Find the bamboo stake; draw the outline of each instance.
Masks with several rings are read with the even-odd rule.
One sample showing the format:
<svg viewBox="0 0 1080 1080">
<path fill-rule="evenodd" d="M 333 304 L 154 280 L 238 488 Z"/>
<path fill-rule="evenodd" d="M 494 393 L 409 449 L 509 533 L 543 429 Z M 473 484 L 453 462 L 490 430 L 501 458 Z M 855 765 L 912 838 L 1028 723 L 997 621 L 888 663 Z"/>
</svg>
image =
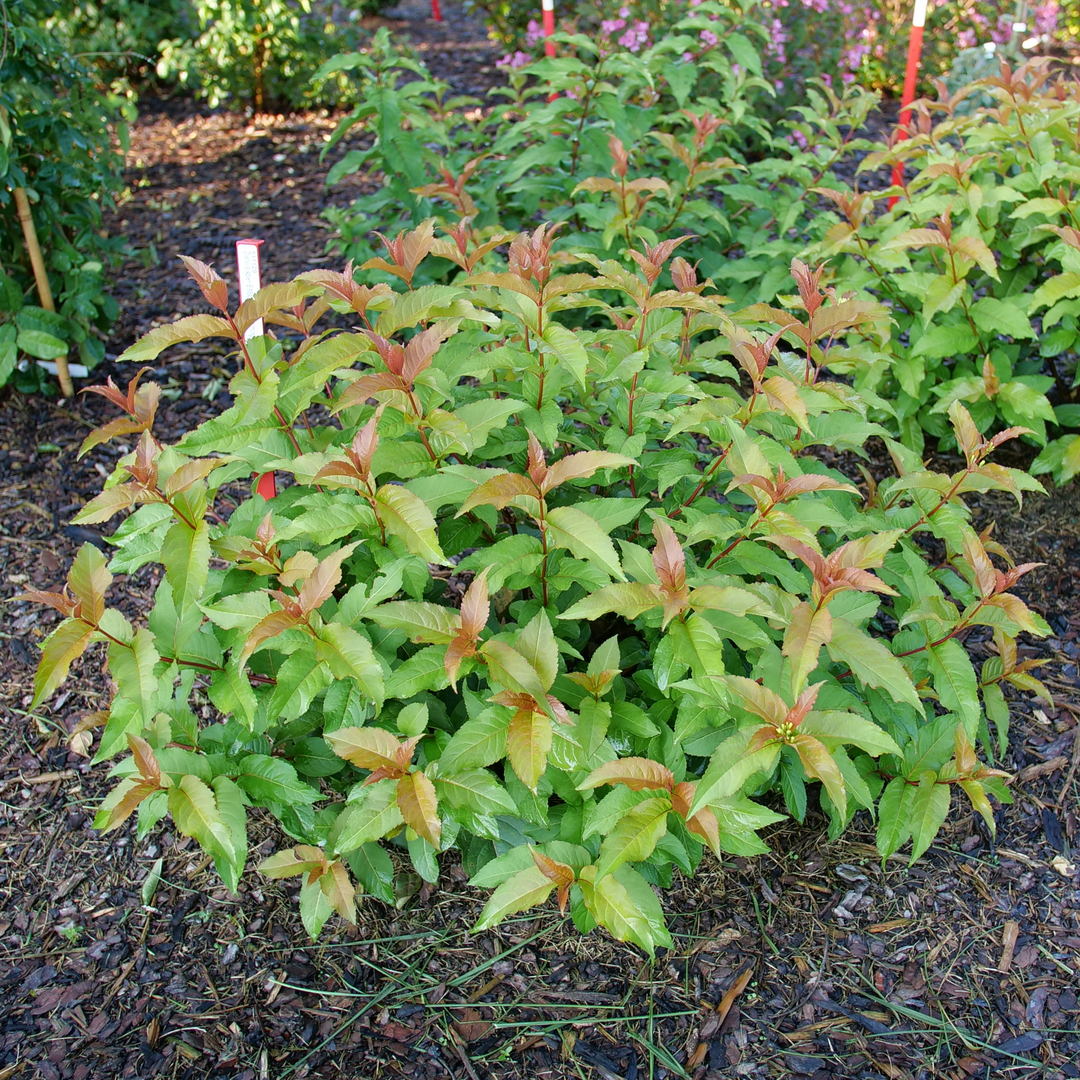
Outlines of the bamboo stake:
<svg viewBox="0 0 1080 1080">
<path fill-rule="evenodd" d="M 15 188 L 14 194 L 17 211 L 35 278 L 42 307 L 49 311 L 56 311 L 26 192 L 21 188 Z M 60 385 L 64 397 L 74 397 L 74 389 L 66 356 L 56 357 L 57 372 Z"/>
</svg>

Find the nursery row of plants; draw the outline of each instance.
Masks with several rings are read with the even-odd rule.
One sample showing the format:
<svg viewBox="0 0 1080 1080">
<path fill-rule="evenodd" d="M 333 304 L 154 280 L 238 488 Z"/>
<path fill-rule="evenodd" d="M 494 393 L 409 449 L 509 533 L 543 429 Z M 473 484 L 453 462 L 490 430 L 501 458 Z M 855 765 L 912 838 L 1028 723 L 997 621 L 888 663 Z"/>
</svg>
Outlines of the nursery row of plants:
<svg viewBox="0 0 1080 1080">
<path fill-rule="evenodd" d="M 23 392 L 53 392 L 40 364 L 69 354 L 91 369 L 104 355 L 103 337 L 119 315 L 108 288 L 109 276 L 131 252 L 101 229 L 101 212 L 122 190 L 123 152 L 138 93 L 171 88 L 200 96 L 210 104 L 268 108 L 362 104 L 363 89 L 327 61 L 371 43 L 363 18 L 386 9 L 386 0 L 101 0 L 65 6 L 46 0 L 2 0 L 6 36 L 0 56 L 0 205 L 5 208 L 0 243 L 5 275 L 0 281 L 0 385 L 11 381 Z M 696 3 L 600 1 L 557 5 L 559 25 L 607 55 L 648 53 L 657 42 L 682 41 L 681 62 L 698 61 L 723 44 L 740 69 L 755 76 L 740 89 L 744 107 L 760 118 L 783 122 L 792 106 L 805 106 L 809 82 L 817 76 L 838 91 L 848 83 L 896 89 L 907 32 L 904 5 L 848 3 L 844 0 L 728 0 Z M 1052 50 L 1077 36 L 1080 18 L 1071 3 L 1015 4 L 1010 0 L 961 0 L 931 6 L 924 75 L 947 75 L 953 91 L 980 74 L 993 74 L 1002 55 L 1015 66 L 1030 52 Z M 496 0 L 476 0 L 469 7 L 509 49 L 502 63 L 515 71 L 540 52 L 540 31 L 530 7 Z M 45 311 L 36 292 L 12 200 L 15 189 L 25 189 L 37 220 L 57 311 Z"/>
<path fill-rule="evenodd" d="M 230 889 L 246 868 L 249 811 L 269 810 L 289 838 L 261 872 L 301 878 L 300 913 L 313 936 L 333 913 L 352 921 L 361 891 L 390 902 L 401 861 L 435 882 L 441 853 L 455 847 L 474 885 L 492 890 L 478 927 L 555 898 L 583 931 L 597 924 L 649 951 L 670 943 L 655 889 L 709 857 L 766 851 L 758 831 L 819 806 L 836 837 L 858 813 L 873 818 L 883 858 L 907 845 L 918 859 L 959 804 L 995 823 L 992 800 L 1010 801 L 1001 766 L 1015 693 L 1048 696 L 1016 642 L 1048 628 L 1013 590 L 1033 565 L 1015 566 L 990 531 L 974 531 L 967 500 L 982 491 L 1041 492 L 1037 479 L 998 460 L 1001 445 L 1038 447 L 1037 468 L 1065 480 L 1078 468 L 1073 389 L 1080 272 L 1075 198 L 1078 90 L 1032 63 L 920 110 L 916 136 L 889 148 L 855 136 L 875 99 L 863 89 L 816 84 L 789 118 L 769 121 L 754 106 L 769 89 L 752 41 L 720 4 L 703 3 L 649 48 L 607 52 L 586 35 L 561 35 L 560 56 L 517 69 L 492 110 L 453 99 L 381 32 L 370 50 L 331 60 L 321 74 L 351 79 L 358 103 L 337 132 L 365 123 L 374 141 L 336 164 L 330 179 L 361 168 L 385 176 L 383 188 L 335 217 L 351 260 L 342 271 L 311 270 L 239 304 L 211 266 L 185 260 L 211 311 L 156 328 L 125 351 L 122 362 L 159 366 L 173 344 L 219 338 L 237 355 L 232 407 L 167 445 L 153 431 L 161 388 L 139 371 L 127 387 L 97 387 L 123 414 L 86 438 L 84 453 L 116 437 L 134 445 L 75 522 L 98 526 L 120 516 L 111 560 L 84 546 L 61 593 L 27 592 L 64 616 L 45 646 L 33 704 L 45 703 L 86 649 L 103 642 L 117 692 L 108 710 L 85 719 L 118 782 L 96 818 L 105 831 L 136 817 L 143 836 L 164 817 L 203 846 Z M 154 563 L 164 569 L 144 625 L 107 605 L 111 579 Z M 837 166 L 857 160 L 859 177 L 904 163 L 904 187 L 860 190 L 837 180 Z M 287 483 L 271 502 L 248 493 L 252 475 L 273 471 Z M 690 64 L 673 63 L 725 18 L 724 32 Z M 927 439 L 959 463 L 945 472 L 926 467 Z M 961 642 L 975 634 L 994 645 L 978 668 Z M 275 332 L 245 338 L 259 318 Z"/>
</svg>

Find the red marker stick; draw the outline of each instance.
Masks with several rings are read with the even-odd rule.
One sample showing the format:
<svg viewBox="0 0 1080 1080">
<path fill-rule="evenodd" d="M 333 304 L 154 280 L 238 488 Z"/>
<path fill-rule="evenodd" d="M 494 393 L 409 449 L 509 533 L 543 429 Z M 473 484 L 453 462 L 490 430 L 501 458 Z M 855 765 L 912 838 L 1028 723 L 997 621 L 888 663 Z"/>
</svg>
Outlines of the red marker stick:
<svg viewBox="0 0 1080 1080">
<path fill-rule="evenodd" d="M 542 26 L 545 39 L 545 55 L 552 57 L 556 55 L 556 44 L 551 38 L 555 31 L 554 0 L 542 0 Z"/>
<path fill-rule="evenodd" d="M 920 60 L 927 9 L 927 0 L 916 0 L 914 9 L 907 56 L 904 82 L 901 101 L 901 111 L 898 130 L 901 139 L 909 137 L 908 125 L 911 119 L 911 105 L 915 97 L 916 81 Z M 898 186 L 903 184 L 904 170 L 902 163 L 898 162 L 893 168 L 892 183 Z M 889 209 L 893 207 L 898 200 L 898 196 L 892 196 L 889 201 Z"/>
<path fill-rule="evenodd" d="M 441 10 L 439 0 L 432 0 L 431 8 L 432 10 L 432 18 L 436 21 L 442 21 Z"/>
<path fill-rule="evenodd" d="M 244 239 L 236 242 L 236 253 L 240 301 L 242 303 L 255 295 L 261 287 L 260 249 L 265 241 L 258 239 Z M 256 492 L 267 500 L 276 496 L 276 486 L 274 472 L 259 475 L 256 485 Z M 264 321 L 258 318 L 245 332 L 244 337 L 245 341 L 264 333 Z"/>
</svg>

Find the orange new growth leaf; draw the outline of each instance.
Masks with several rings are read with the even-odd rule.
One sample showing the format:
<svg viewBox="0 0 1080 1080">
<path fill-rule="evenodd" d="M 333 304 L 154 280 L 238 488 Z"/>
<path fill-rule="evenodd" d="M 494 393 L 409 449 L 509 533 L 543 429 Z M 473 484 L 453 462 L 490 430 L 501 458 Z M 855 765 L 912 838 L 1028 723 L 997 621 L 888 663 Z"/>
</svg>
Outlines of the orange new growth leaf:
<svg viewBox="0 0 1080 1080">
<path fill-rule="evenodd" d="M 375 727 L 351 727 L 340 729 L 325 736 L 336 754 L 360 768 L 371 770 L 386 769 L 385 775 L 398 776 L 402 770 L 398 755 L 401 744 L 392 734 L 384 729 Z"/>
<path fill-rule="evenodd" d="M 598 469 L 634 465 L 634 459 L 618 454 L 602 451 L 584 451 L 563 457 L 544 470 L 538 467 L 534 476 L 531 465 L 529 470 L 543 495 L 569 480 L 590 478 Z M 542 450 L 537 443 L 542 462 Z"/>
<path fill-rule="evenodd" d="M 437 796 L 433 784 L 423 772 L 409 772 L 399 778 L 397 786 L 397 805 L 406 824 L 438 850 L 440 845 L 441 825 L 437 810 Z"/>
<path fill-rule="evenodd" d="M 160 767 L 150 745 L 145 739 L 129 733 L 127 737 L 128 745 L 132 752 L 136 767 L 144 782 L 156 789 L 162 786 L 162 776 Z"/>
<path fill-rule="evenodd" d="M 608 784 L 621 784 L 635 791 L 650 789 L 659 789 L 671 792 L 674 788 L 674 778 L 670 770 L 662 764 L 647 758 L 628 757 L 607 762 L 591 772 L 582 783 L 578 785 L 578 790 L 586 790 Z"/>
<path fill-rule="evenodd" d="M 297 603 L 305 617 L 315 610 L 331 596 L 342 575 L 341 564 L 361 542 L 356 541 L 346 545 L 320 561 L 315 569 L 306 580 L 297 598 Z"/>
<path fill-rule="evenodd" d="M 490 613 L 487 582 L 488 567 L 485 567 L 474 579 L 464 595 L 461 606 L 461 619 L 462 631 L 475 641 L 487 624 Z"/>
<path fill-rule="evenodd" d="M 228 307 L 228 287 L 224 281 L 211 266 L 196 259 L 181 254 L 180 259 L 184 264 L 189 274 L 199 287 L 208 303 L 224 313 Z"/>
<path fill-rule="evenodd" d="M 530 852 L 536 866 L 545 877 L 557 885 L 557 898 L 561 915 L 565 914 L 570 888 L 576 879 L 575 871 L 571 866 L 559 862 L 530 846 Z"/>
</svg>

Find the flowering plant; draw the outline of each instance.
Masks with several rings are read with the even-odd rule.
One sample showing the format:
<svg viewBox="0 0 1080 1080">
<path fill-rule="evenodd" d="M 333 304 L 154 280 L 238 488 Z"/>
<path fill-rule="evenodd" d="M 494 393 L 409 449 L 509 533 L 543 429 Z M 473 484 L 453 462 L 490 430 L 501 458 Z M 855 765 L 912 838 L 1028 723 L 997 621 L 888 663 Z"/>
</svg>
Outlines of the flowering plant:
<svg viewBox="0 0 1080 1080">
<path fill-rule="evenodd" d="M 911 15 L 910 5 L 888 0 L 723 0 L 714 6 L 730 9 L 743 33 L 759 34 L 764 43 L 765 73 L 777 96 L 776 106 L 787 107 L 802 99 L 807 81 L 817 76 L 830 85 L 858 81 L 866 86 L 896 89 L 902 76 Z M 1059 0 L 1048 0 L 1019 9 L 1013 0 L 932 0 L 928 16 L 922 70 L 927 79 L 949 71 L 961 51 L 983 44 L 1046 47 L 1059 27 Z M 621 49 L 638 53 L 672 32 L 679 21 L 703 6 L 704 0 L 596 0 L 573 9 L 556 5 L 557 22 L 563 31 L 588 33 L 602 51 Z M 544 34 L 531 7 L 471 0 L 472 6 L 483 11 L 493 35 L 513 46 L 502 59 L 503 65 L 519 69 L 542 52 Z M 698 31 L 701 48 L 714 47 L 723 36 L 729 13 L 714 13 L 712 17 L 722 25 Z"/>
</svg>

